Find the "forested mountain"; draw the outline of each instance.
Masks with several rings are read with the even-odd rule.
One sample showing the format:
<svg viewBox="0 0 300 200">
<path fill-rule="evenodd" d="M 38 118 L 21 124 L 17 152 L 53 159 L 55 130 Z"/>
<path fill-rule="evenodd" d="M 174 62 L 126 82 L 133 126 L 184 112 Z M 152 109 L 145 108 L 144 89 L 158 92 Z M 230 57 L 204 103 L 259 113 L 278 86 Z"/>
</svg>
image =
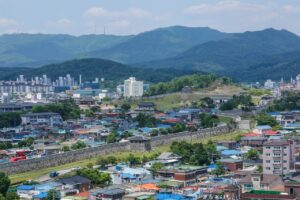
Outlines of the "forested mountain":
<svg viewBox="0 0 300 200">
<path fill-rule="evenodd" d="M 91 35 L 77 36 L 79 37 L 68 35 L 34 34 L 8 34 L 0 36 L 0 67 L 39 67 L 43 64 L 47 64 L 66 60 L 70 59 L 79 58 L 81 54 L 92 51 L 111 47 L 127 40 L 133 36 L 124 36 L 102 35 Z"/>
<path fill-rule="evenodd" d="M 49 64 L 72 59 L 85 58 L 105 58 L 126 63 L 133 62 L 142 62 L 152 60 L 165 58 L 176 55 L 190 48 L 195 45 L 203 43 L 208 41 L 222 39 L 230 35 L 208 28 L 195 28 L 175 26 L 175 27 L 160 28 L 133 36 L 96 35 L 70 36 L 72 35 L 24 34 L 8 34 L 0 36 L 0 67 L 39 67 L 43 64 Z"/>
<path fill-rule="evenodd" d="M 158 69 L 138 68 L 132 67 L 112 61 L 108 60 L 100 59 L 80 59 L 63 62 L 64 63 L 46 65 L 39 68 L 0 68 L 0 80 L 11 80 L 15 79 L 18 75 L 22 74 L 26 77 L 29 78 L 36 76 L 40 76 L 44 74 L 53 79 L 69 74 L 72 76 L 77 78 L 81 73 L 83 80 L 94 80 L 96 77 L 101 78 L 105 78 L 105 80 L 117 82 L 121 82 L 131 76 L 134 76 L 141 80 L 153 83 L 164 81 L 168 81 L 175 77 L 185 75 L 193 74 L 195 72 L 186 70 L 164 69 Z"/>
<path fill-rule="evenodd" d="M 214 41 L 230 37 L 230 34 L 223 33 L 216 30 L 205 27 L 196 27 L 194 28 L 190 27 L 176 26 L 172 26 L 174 27 L 161 28 L 139 34 L 132 38 L 111 48 L 93 52 L 86 55 L 88 57 L 98 57 L 105 58 L 125 63 L 134 63 L 147 61 L 171 57 L 183 52 L 188 49 L 196 45 L 202 44 L 209 41 Z"/>
<path fill-rule="evenodd" d="M 208 42 L 194 47 L 172 58 L 156 61 L 141 64 L 138 66 L 158 68 L 167 67 L 172 67 L 180 69 L 190 69 L 208 72 L 214 72 L 227 75 L 237 79 L 241 79 L 238 74 L 242 74 L 251 72 L 253 78 L 248 78 L 247 74 L 244 75 L 242 80 L 254 80 L 256 76 L 262 75 L 263 72 L 272 72 L 272 77 L 285 76 L 289 76 L 295 73 L 300 73 L 300 67 L 289 67 L 294 61 L 299 60 L 300 51 L 300 37 L 292 33 L 285 30 L 266 29 L 261 31 L 249 32 L 234 34 L 229 38 L 221 40 Z M 286 71 L 278 69 L 284 64 L 287 68 Z M 275 65 L 278 70 L 272 70 Z M 263 68 L 258 66 L 264 66 Z"/>
</svg>

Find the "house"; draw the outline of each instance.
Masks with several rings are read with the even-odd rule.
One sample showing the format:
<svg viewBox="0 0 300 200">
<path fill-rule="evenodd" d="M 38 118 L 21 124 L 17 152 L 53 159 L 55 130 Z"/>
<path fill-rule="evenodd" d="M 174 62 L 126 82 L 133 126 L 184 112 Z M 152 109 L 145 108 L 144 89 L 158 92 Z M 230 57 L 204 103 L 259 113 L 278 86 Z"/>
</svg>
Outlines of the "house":
<svg viewBox="0 0 300 200">
<path fill-rule="evenodd" d="M 271 140 L 264 143 L 263 150 L 263 157 L 262 155 L 263 163 L 263 172 L 266 174 L 278 174 L 282 175 L 287 174 L 289 173 L 291 169 L 294 169 L 295 156 L 294 151 L 295 151 L 293 141 L 284 140 L 280 139 L 281 140 Z"/>
<path fill-rule="evenodd" d="M 240 141 L 241 146 L 249 146 L 253 148 L 255 148 L 259 150 L 262 150 L 263 146 L 263 145 L 267 140 L 267 138 L 266 137 L 258 136 L 250 137 L 246 136 L 248 137 L 242 137 L 241 139 L 241 143 Z"/>
<path fill-rule="evenodd" d="M 88 191 L 91 187 L 91 180 L 88 179 L 84 177 L 77 175 L 74 176 L 66 178 L 60 179 L 56 182 L 58 182 L 62 184 L 64 189 L 75 189 L 79 191 L 79 192 Z"/>
<path fill-rule="evenodd" d="M 117 200 L 121 200 L 122 198 L 125 194 L 125 190 L 121 188 L 103 188 L 105 189 L 101 189 L 91 192 L 89 199 L 102 199 Z"/>
<path fill-rule="evenodd" d="M 60 114 L 52 112 L 45 112 L 41 113 L 33 113 L 25 114 L 21 115 L 22 125 L 44 125 L 53 126 L 57 126 L 61 125 L 63 121 L 61 116 L 60 115 Z"/>
<path fill-rule="evenodd" d="M 284 192 L 276 191 L 272 191 L 256 190 L 252 190 L 252 191 L 245 193 L 241 194 L 240 199 L 243 200 L 279 200 L 295 200 L 299 199 L 295 196 L 297 195 L 290 195 Z"/>
<path fill-rule="evenodd" d="M 166 167 L 160 170 L 158 170 L 158 177 L 162 179 L 167 180 L 173 179 L 176 181 L 181 182 L 186 186 L 196 182 L 196 181 L 199 176 L 207 173 L 207 167 L 184 165 L 180 165 L 178 166 Z"/>
<path fill-rule="evenodd" d="M 240 159 L 236 159 L 227 158 L 223 159 L 217 160 L 222 163 L 225 168 L 229 171 L 233 172 L 243 168 L 243 161 Z"/>
<path fill-rule="evenodd" d="M 35 195 L 39 193 L 35 191 L 35 186 L 33 185 L 20 185 L 22 186 L 18 186 L 17 189 L 17 195 L 22 199 L 31 199 L 33 195 Z"/>
<path fill-rule="evenodd" d="M 272 127 L 268 125 L 263 125 L 259 126 L 256 126 L 254 130 L 253 128 L 253 133 L 255 133 L 263 135 L 265 134 L 265 132 L 272 130 Z"/>
<path fill-rule="evenodd" d="M 136 192 L 128 194 L 123 197 L 123 200 L 138 200 L 151 199 L 155 199 L 156 193 L 152 192 Z"/>
<path fill-rule="evenodd" d="M 253 190 L 274 190 L 284 192 L 284 183 L 282 179 L 279 175 L 271 174 L 252 173 L 248 175 L 240 181 L 241 187 L 242 185 L 242 193 L 249 192 Z"/>
<path fill-rule="evenodd" d="M 141 102 L 141 104 L 140 102 L 135 110 L 137 112 L 154 112 L 155 110 L 155 104 L 152 102 Z"/>
<path fill-rule="evenodd" d="M 153 160 L 148 162 L 143 166 L 147 169 L 151 169 L 151 168 L 154 163 L 161 163 L 165 165 L 163 166 L 172 166 L 179 165 L 181 161 L 180 161 L 182 157 L 178 155 L 171 152 L 165 152 L 158 156 L 156 160 Z"/>
<path fill-rule="evenodd" d="M 220 141 L 216 144 L 218 145 L 226 147 L 229 149 L 236 149 L 238 147 L 238 143 L 235 141 Z"/>
<path fill-rule="evenodd" d="M 244 154 L 239 150 L 234 150 L 228 149 L 230 150 L 225 150 L 221 151 L 221 157 L 224 158 L 229 158 L 233 156 L 238 157 L 240 157 Z"/>
</svg>

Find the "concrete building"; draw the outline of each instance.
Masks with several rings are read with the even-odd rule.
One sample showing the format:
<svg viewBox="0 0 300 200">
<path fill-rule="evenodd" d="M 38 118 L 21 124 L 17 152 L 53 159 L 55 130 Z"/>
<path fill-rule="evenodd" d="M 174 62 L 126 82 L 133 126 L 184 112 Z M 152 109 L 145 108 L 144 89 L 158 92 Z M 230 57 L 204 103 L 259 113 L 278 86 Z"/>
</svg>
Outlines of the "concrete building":
<svg viewBox="0 0 300 200">
<path fill-rule="evenodd" d="M 136 77 L 130 77 L 130 78 L 124 81 L 124 97 L 139 97 L 143 96 L 143 81 L 138 81 L 134 78 Z"/>
<path fill-rule="evenodd" d="M 21 115 L 22 125 L 29 125 L 27 124 L 34 125 L 46 125 L 50 126 L 61 125 L 63 121 L 61 116 L 59 115 L 61 114 L 50 112 L 44 112 L 42 113 L 33 113 Z"/>
<path fill-rule="evenodd" d="M 263 170 L 264 174 L 277 174 L 282 175 L 290 173 L 290 170 L 295 168 L 294 167 L 295 156 L 294 151 L 294 145 L 292 141 L 284 140 L 272 140 L 265 142 L 263 146 Z"/>
</svg>

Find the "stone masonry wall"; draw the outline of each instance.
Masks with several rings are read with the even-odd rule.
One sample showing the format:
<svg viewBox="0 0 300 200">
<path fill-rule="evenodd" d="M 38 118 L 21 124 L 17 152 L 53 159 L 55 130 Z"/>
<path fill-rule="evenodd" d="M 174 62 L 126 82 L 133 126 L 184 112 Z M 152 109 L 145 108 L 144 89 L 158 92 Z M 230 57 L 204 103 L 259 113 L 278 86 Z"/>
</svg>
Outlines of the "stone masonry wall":
<svg viewBox="0 0 300 200">
<path fill-rule="evenodd" d="M 88 148 L 74 151 L 71 151 L 59 154 L 51 155 L 44 157 L 18 161 L 18 162 L 0 164 L 0 170 L 9 174 L 13 174 L 36 170 L 44 168 L 56 166 L 77 161 L 94 157 L 98 155 L 104 155 L 109 153 L 116 152 L 126 151 L 130 150 L 130 142 L 125 142 L 123 143 L 119 143 L 102 145 L 97 147 Z M 203 129 L 196 132 L 184 132 L 155 137 L 151 139 L 151 146 L 154 147 L 167 144 L 170 144 L 174 141 L 189 140 L 187 141 L 203 138 L 208 136 L 222 134 L 231 131 L 227 126 L 223 126 L 207 129 Z"/>
</svg>

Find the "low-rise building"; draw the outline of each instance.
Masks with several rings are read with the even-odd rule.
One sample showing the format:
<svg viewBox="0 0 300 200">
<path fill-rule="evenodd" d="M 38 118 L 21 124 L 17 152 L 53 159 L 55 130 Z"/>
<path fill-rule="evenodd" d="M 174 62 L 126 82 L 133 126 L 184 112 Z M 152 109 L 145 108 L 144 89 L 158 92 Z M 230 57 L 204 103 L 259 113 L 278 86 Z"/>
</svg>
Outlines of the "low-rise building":
<svg viewBox="0 0 300 200">
<path fill-rule="evenodd" d="M 61 114 L 50 112 L 44 112 L 42 113 L 35 113 L 25 114 L 21 115 L 22 125 L 41 125 L 56 126 L 61 125 L 63 121 L 61 116 L 59 115 Z"/>
</svg>

